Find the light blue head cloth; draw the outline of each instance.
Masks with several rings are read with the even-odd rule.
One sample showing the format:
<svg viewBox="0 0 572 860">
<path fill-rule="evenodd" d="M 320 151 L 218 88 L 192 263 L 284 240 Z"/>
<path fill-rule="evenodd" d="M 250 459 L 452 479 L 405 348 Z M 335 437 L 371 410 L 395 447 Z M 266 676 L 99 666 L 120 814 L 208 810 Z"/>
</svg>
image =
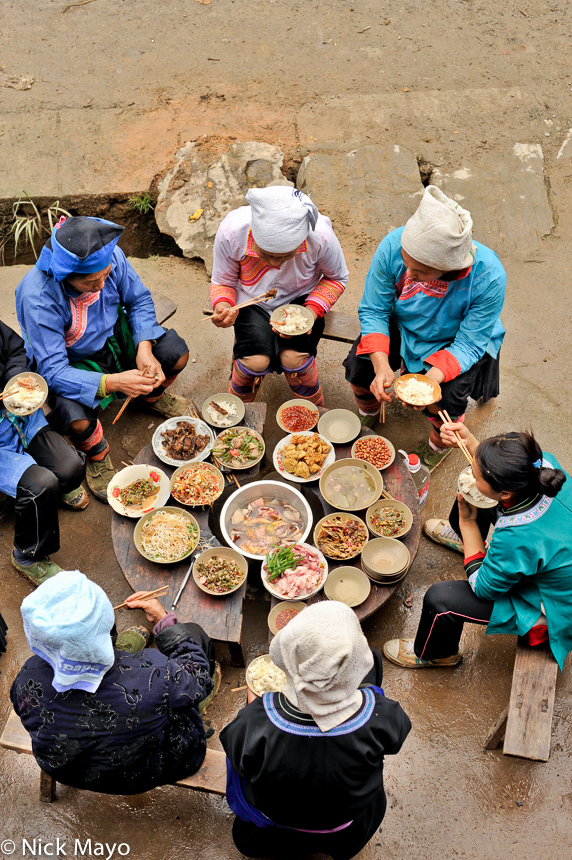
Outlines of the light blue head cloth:
<svg viewBox="0 0 572 860">
<path fill-rule="evenodd" d="M 40 269 L 61 283 L 71 273 L 88 274 L 104 270 L 110 264 L 114 248 L 124 229 L 123 227 L 103 219 L 84 216 L 77 216 L 68 218 L 62 218 L 55 227 L 50 238 L 44 246 L 36 265 Z"/>
<path fill-rule="evenodd" d="M 110 633 L 114 624 L 114 613 L 111 603 L 103 590 L 79 571 L 62 571 L 48 579 L 23 601 L 21 608 L 25 633 L 29 646 L 34 653 L 49 663 L 54 671 L 53 687 L 59 692 L 75 689 L 93 693 L 97 690 L 104 675 L 114 663 L 114 651 Z"/>
</svg>

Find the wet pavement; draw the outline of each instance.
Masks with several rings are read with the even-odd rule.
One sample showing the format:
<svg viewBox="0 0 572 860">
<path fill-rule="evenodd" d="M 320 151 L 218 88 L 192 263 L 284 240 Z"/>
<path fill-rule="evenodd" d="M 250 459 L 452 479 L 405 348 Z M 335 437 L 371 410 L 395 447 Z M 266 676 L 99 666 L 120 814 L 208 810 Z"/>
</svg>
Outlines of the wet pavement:
<svg viewBox="0 0 572 860">
<path fill-rule="evenodd" d="M 389 806 L 382 830 L 359 855 L 360 859 L 425 860 L 429 856 L 519 860 L 542 856 L 551 860 L 569 857 L 572 840 L 570 768 L 571 730 L 569 716 L 572 685 L 568 664 L 557 686 L 551 759 L 545 764 L 505 758 L 500 751 L 483 753 L 482 744 L 490 726 L 508 702 L 514 650 L 513 637 L 485 636 L 483 629 L 469 626 L 462 639 L 463 661 L 457 669 L 410 673 L 385 662 L 385 694 L 399 700 L 412 719 L 413 729 L 400 755 L 386 763 Z M 2 750 L 0 754 L 0 801 L 3 839 L 68 840 L 68 855 L 75 839 L 129 844 L 130 856 L 158 860 L 182 856 L 199 860 L 232 860 L 239 857 L 231 838 L 232 817 L 224 799 L 169 787 L 134 797 L 109 797 L 58 786 L 58 802 L 49 806 L 38 802 L 38 770 L 33 759 Z M 508 263 L 510 288 L 503 319 L 510 333 L 503 348 L 501 397 L 484 407 L 472 406 L 466 421 L 481 438 L 501 430 L 533 426 L 543 446 L 571 470 L 569 380 L 565 370 L 568 342 L 546 313 L 532 327 L 528 309 L 536 307 L 539 290 L 539 267 Z M 199 322 L 208 284 L 202 265 L 175 258 L 132 261 L 148 285 L 170 296 L 179 306 L 171 323 L 190 344 L 191 359 L 176 388 L 201 403 L 208 395 L 226 390 L 232 335 Z M 62 550 L 54 557 L 62 567 L 78 568 L 102 585 L 115 605 L 130 593 L 117 564 L 110 539 L 110 510 L 93 499 L 85 513 L 61 512 Z M 386 639 L 414 633 L 426 586 L 443 578 L 462 578 L 461 557 L 422 538 L 415 564 L 386 605 L 363 626 L 370 643 L 379 650 Z M 9 683 L 28 654 L 18 608 L 31 587 L 8 564 L 13 526 L 9 518 L 0 527 L 0 608 L 9 626 L 9 649 L 0 662 L 0 723 L 9 715 Z M 103 417 L 115 464 L 119 468 L 147 444 L 159 418 L 131 407 L 114 428 L 109 414 Z M 230 691 L 244 682 L 244 670 L 232 668 L 222 647 L 223 677 L 222 690 L 205 717 L 215 731 L 208 744 L 219 749 L 218 732 L 245 703 L 244 694 Z M 349 389 L 343 382 L 340 362 L 348 350 L 344 344 L 324 342 L 319 351 L 320 372 L 328 407 L 353 407 Z M 248 658 L 266 650 L 269 601 L 264 591 L 249 589 L 245 602 L 245 644 Z M 433 476 L 424 516 L 447 514 L 458 473 L 465 465 L 461 452 L 453 452 Z M 389 408 L 384 433 L 399 447 L 411 450 L 427 433 L 424 419 L 395 405 Z M 268 404 L 268 433 L 273 433 L 275 408 L 290 394 L 283 377 L 266 378 L 261 396 Z M 360 294 L 367 261 L 349 260 L 351 282 L 341 307 L 353 310 Z M 0 300 L 6 308 L 24 268 L 0 269 Z M 559 243 L 546 243 L 547 267 L 559 267 L 564 279 L 571 270 Z M 568 296 L 556 297 L 542 291 L 553 319 L 564 313 Z M 141 612 L 118 611 L 118 628 L 144 622 Z"/>
</svg>

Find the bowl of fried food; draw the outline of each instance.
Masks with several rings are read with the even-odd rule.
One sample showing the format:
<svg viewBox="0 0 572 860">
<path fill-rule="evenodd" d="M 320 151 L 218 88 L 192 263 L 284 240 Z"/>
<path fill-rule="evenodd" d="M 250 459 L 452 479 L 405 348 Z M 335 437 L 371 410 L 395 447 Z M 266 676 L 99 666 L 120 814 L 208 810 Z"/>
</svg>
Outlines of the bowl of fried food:
<svg viewBox="0 0 572 860">
<path fill-rule="evenodd" d="M 276 470 L 289 480 L 302 483 L 319 479 L 324 470 L 335 461 L 335 452 L 333 446 L 321 435 L 315 432 L 308 431 L 288 435 L 278 443 L 273 453 L 273 462 Z"/>
</svg>

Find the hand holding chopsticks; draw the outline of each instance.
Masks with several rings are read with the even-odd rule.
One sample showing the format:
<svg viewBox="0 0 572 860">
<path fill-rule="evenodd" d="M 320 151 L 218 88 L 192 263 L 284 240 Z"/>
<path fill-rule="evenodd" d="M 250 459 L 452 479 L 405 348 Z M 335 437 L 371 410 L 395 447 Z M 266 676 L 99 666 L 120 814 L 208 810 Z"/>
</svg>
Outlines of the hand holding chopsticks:
<svg viewBox="0 0 572 860">
<path fill-rule="evenodd" d="M 169 591 L 170 585 L 164 585 L 159 588 L 153 591 L 146 592 L 141 595 L 137 597 L 137 600 L 144 601 L 151 599 L 163 597 Z M 127 605 L 128 605 L 128 601 L 124 601 L 124 602 L 114 607 L 113 606 L 114 611 Z"/>
<path fill-rule="evenodd" d="M 112 423 L 114 425 L 122 415 L 130 401 L 133 399 L 130 395 L 125 401 L 122 407 L 113 420 Z M 151 368 L 150 364 L 143 369 L 142 376 L 145 377 L 148 375 L 148 372 Z"/>
<path fill-rule="evenodd" d="M 272 289 L 263 294 L 262 294 L 254 298 L 245 301 L 237 305 L 232 308 L 233 311 L 237 311 L 243 308 L 253 305 L 267 302 L 270 298 L 274 298 L 277 293 L 277 289 Z M 202 322 L 212 320 L 212 316 L 209 316 L 202 320 Z"/>
<path fill-rule="evenodd" d="M 473 459 L 464 441 L 458 432 L 459 431 L 453 431 L 455 438 L 457 442 L 458 446 L 463 453 L 470 464 L 472 465 Z M 455 424 L 454 423 L 446 410 L 439 412 L 439 417 L 443 423 Z"/>
</svg>

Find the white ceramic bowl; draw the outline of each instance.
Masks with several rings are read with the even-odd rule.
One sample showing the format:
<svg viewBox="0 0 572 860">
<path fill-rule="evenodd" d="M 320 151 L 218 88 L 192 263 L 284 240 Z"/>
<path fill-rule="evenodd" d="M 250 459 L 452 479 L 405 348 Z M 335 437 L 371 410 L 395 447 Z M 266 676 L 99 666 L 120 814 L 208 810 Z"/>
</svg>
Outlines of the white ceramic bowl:
<svg viewBox="0 0 572 860">
<path fill-rule="evenodd" d="M 307 593 L 299 594 L 293 597 L 289 597 L 281 593 L 274 587 L 272 583 L 268 583 L 266 578 L 268 574 L 265 560 L 261 568 L 261 574 L 262 582 L 267 591 L 273 596 L 282 601 L 305 601 L 321 591 L 328 577 L 328 564 L 323 554 L 315 547 L 309 544 L 299 542 L 294 546 L 300 546 L 316 554 L 319 564 L 322 569 L 322 575 L 318 585 L 314 589 Z"/>
<path fill-rule="evenodd" d="M 148 465 L 135 465 L 124 468 L 116 474 L 109 483 L 107 490 L 107 500 L 114 511 L 121 515 L 132 518 L 139 518 L 150 511 L 165 506 L 170 496 L 170 481 L 168 477 L 161 469 Z M 123 489 L 135 481 L 149 479 L 158 486 L 158 495 L 140 509 L 134 509 L 125 507 L 120 500 L 118 490 Z"/>
<path fill-rule="evenodd" d="M 273 463 L 276 470 L 288 480 L 299 483 L 308 483 L 312 481 L 318 480 L 328 466 L 335 462 L 336 457 L 333 445 L 322 435 L 312 430 L 290 434 L 279 441 L 274 450 L 273 455 Z M 314 435 L 318 435 L 322 441 L 328 445 L 330 449 L 319 471 L 311 475 L 307 478 L 296 476 L 285 469 L 283 464 L 284 458 L 284 449 L 286 445 L 290 444 L 293 436 L 302 436 L 310 438 Z"/>
<path fill-rule="evenodd" d="M 168 419 L 157 427 L 152 438 L 152 445 L 155 455 L 166 464 L 176 467 L 190 464 L 194 462 L 206 460 L 210 454 L 214 443 L 214 434 L 210 427 L 203 421 L 192 416 L 179 416 L 177 417 Z M 204 449 L 195 456 L 189 460 L 177 459 L 168 456 L 165 452 L 162 435 L 163 431 L 175 429 L 177 424 L 182 421 L 189 422 L 194 425 L 196 434 L 209 437 L 209 442 Z"/>
</svg>

